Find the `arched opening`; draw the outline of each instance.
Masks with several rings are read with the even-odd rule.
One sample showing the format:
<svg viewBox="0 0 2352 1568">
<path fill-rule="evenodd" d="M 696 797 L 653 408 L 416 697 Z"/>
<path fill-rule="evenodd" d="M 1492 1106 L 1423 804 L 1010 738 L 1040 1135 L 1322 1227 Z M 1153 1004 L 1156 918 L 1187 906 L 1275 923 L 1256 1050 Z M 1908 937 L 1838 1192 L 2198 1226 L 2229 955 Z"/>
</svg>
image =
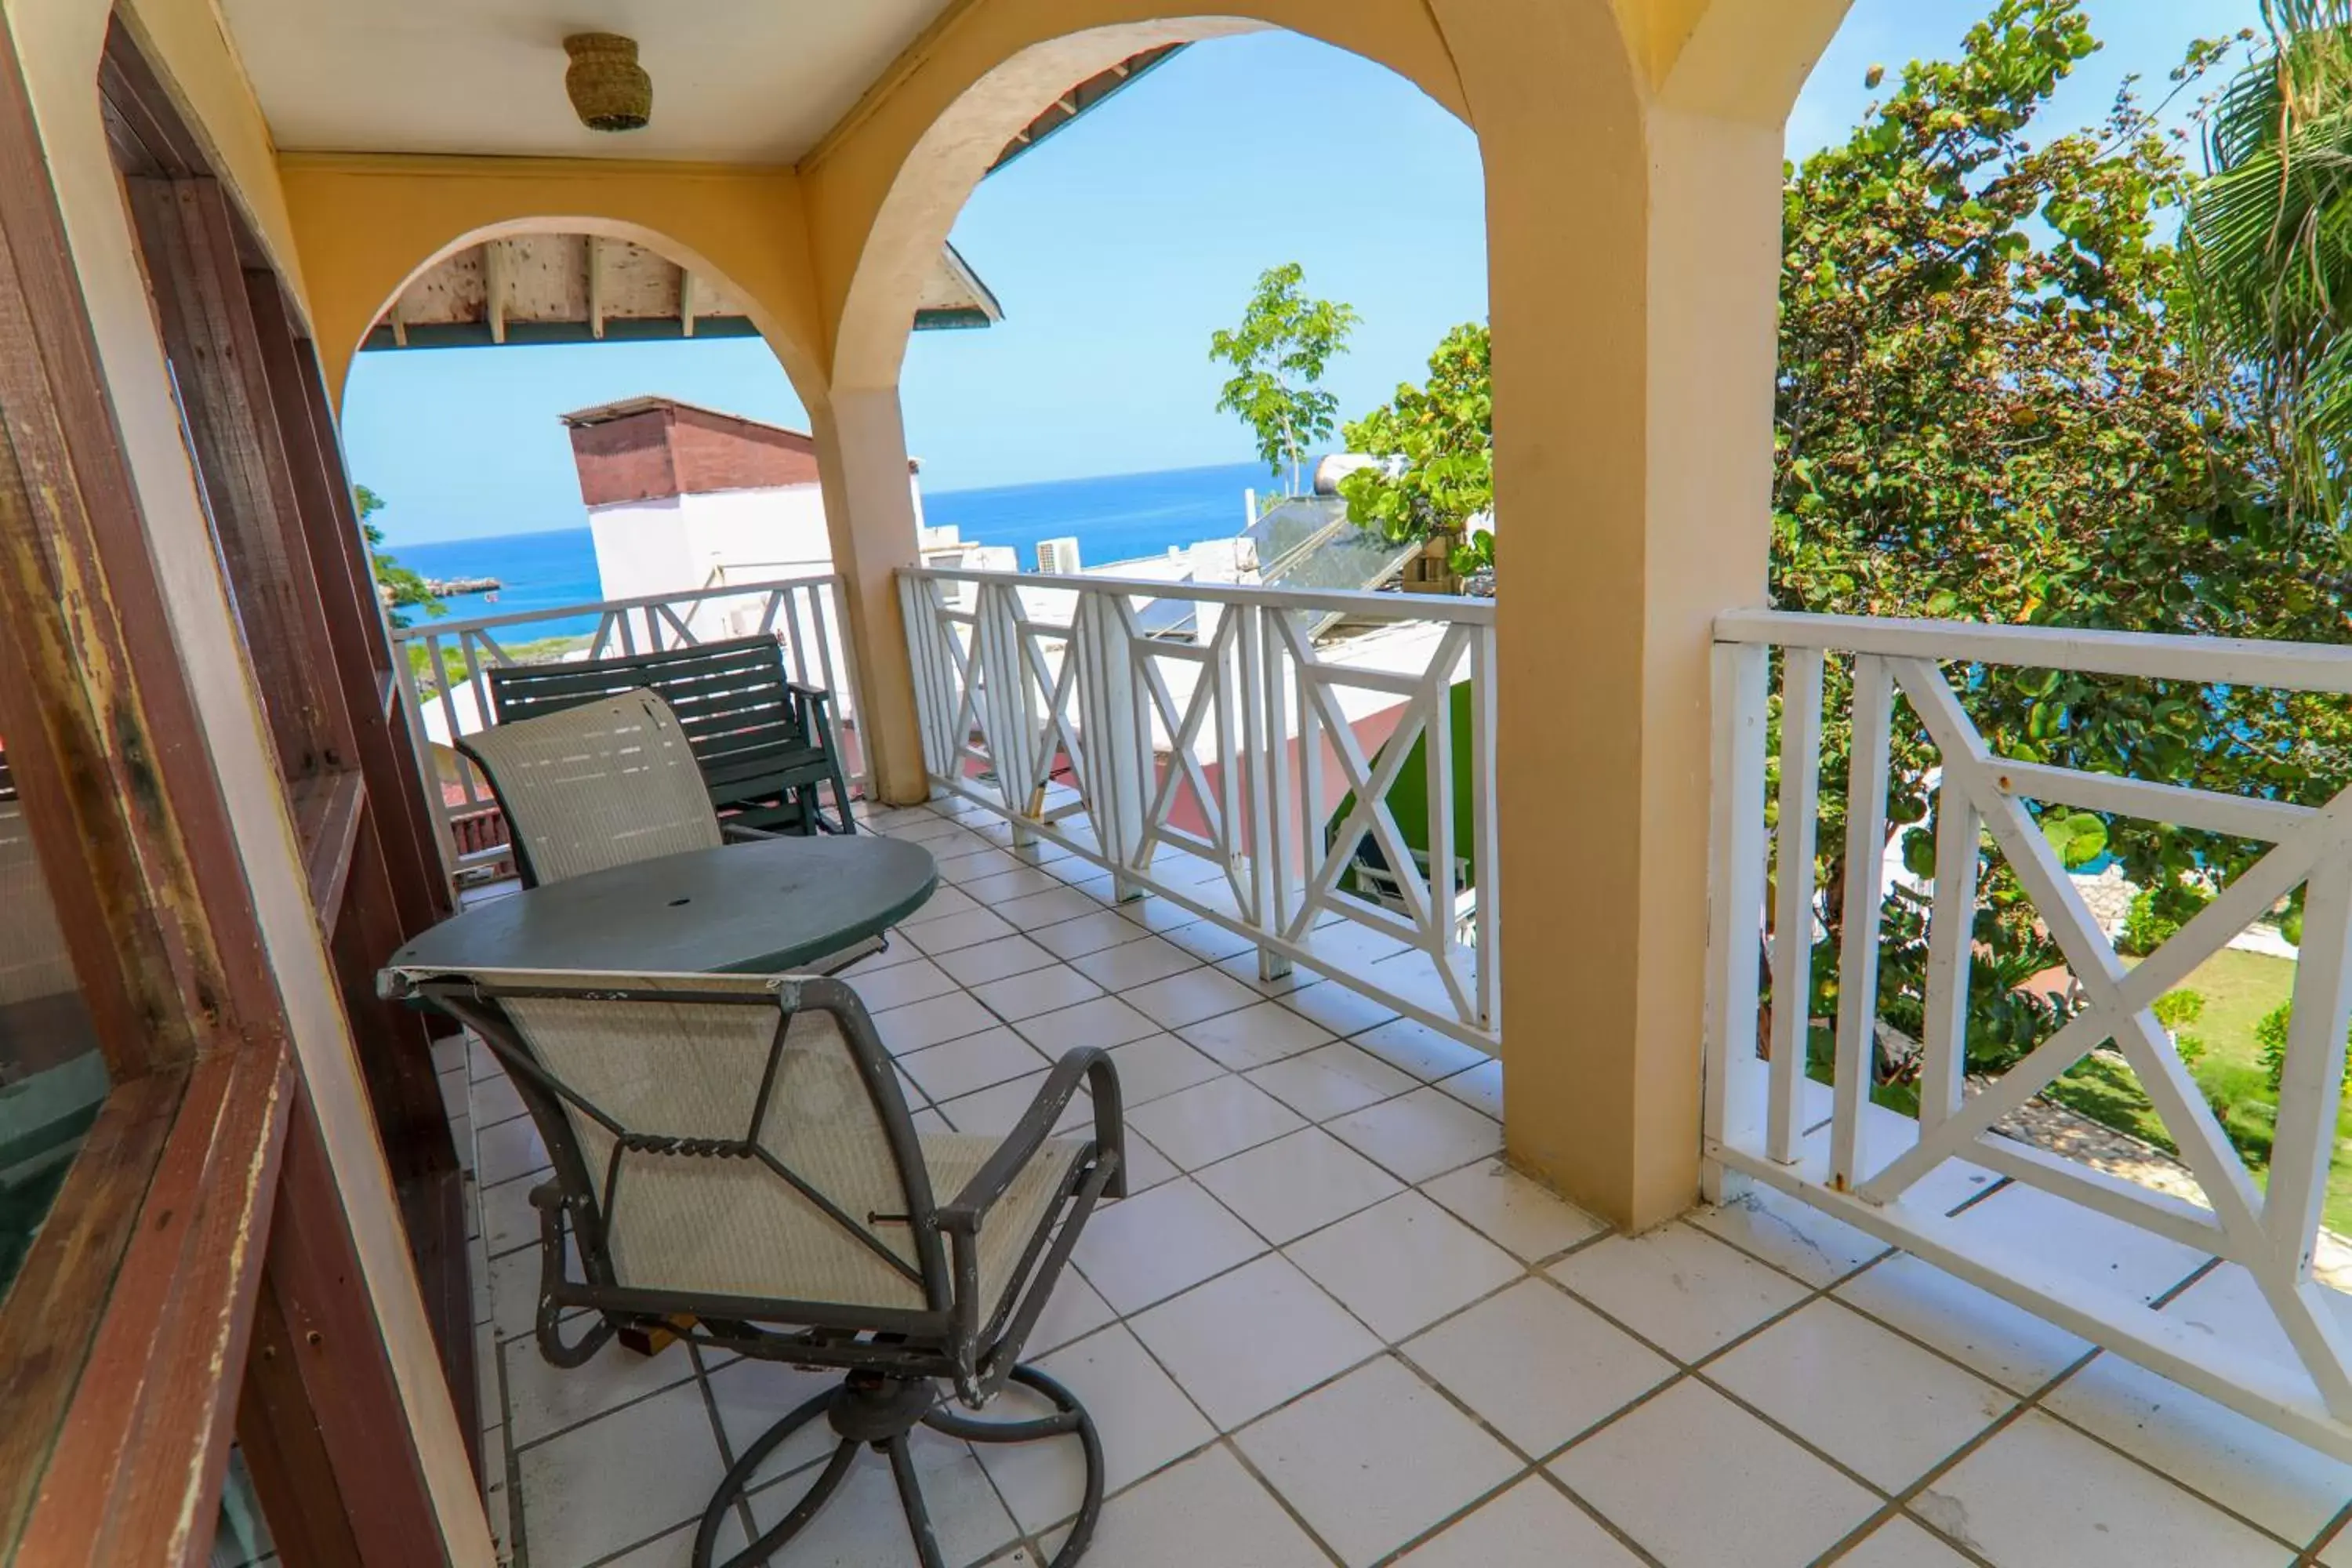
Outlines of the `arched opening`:
<svg viewBox="0 0 2352 1568">
<path fill-rule="evenodd" d="M 1235 971 L 1264 981 L 1315 958 L 1482 1058 L 1497 1044 L 1491 919 L 1480 912 L 1480 873 L 1493 875 L 1492 730 L 1475 717 L 1492 695 L 1493 597 L 1461 598 L 1456 558 L 1493 540 L 1484 181 L 1475 136 L 1453 109 L 1381 60 L 1264 24 L 1197 18 L 1105 27 L 1031 46 L 982 75 L 919 136 L 876 216 L 836 346 L 836 387 L 887 387 L 927 475 L 920 577 L 902 603 L 921 666 L 932 784 L 1060 835 L 1111 876 L 1129 878 Z M 990 274 L 1007 310 L 1002 330 L 905 352 L 908 289 L 897 263 L 950 239 Z M 1435 377 L 1459 376 L 1465 411 L 1433 445 L 1382 412 Z M 1042 143 L 1030 127 L 1102 74 L 1140 59 L 1150 71 L 1081 123 Z M 1352 434 L 1377 444 L 1356 494 L 1337 466 Z M 1078 627 L 1098 620 L 1118 648 L 1096 663 Z M 1416 488 L 1450 460 L 1454 490 Z M 1132 764 L 1133 799 L 1106 775 Z"/>
<path fill-rule="evenodd" d="M 832 693 L 827 722 L 853 779 L 861 772 L 860 721 L 813 423 L 824 408 L 817 369 L 761 297 L 669 236 L 627 222 L 552 216 L 508 220 L 467 230 L 409 269 L 361 331 L 345 387 L 342 422 L 415 729 L 431 757 L 436 808 L 462 871 L 495 877 L 509 869 L 506 826 L 483 779 L 457 745 L 498 719 L 502 669 L 762 639 L 776 645 L 793 679 Z"/>
<path fill-rule="evenodd" d="M 813 157 L 814 183 L 832 181 L 851 189 L 843 205 L 855 207 L 856 187 L 878 180 L 882 193 L 870 216 L 851 213 L 858 238 L 840 312 L 832 363 L 835 384 L 856 388 L 894 386 L 906 345 L 906 326 L 924 258 L 946 239 L 978 184 L 1077 83 L 1089 83 L 1174 47 L 1283 26 L 1282 5 L 1268 5 L 1260 16 L 1213 16 L 1128 20 L 1021 43 L 956 87 L 885 172 L 864 166 L 833 172 L 827 147 Z M 1423 12 L 1418 27 L 1381 26 L 1385 5 L 1370 5 L 1356 19 L 1362 35 L 1328 16 L 1300 21 L 1300 32 L 1389 67 L 1457 114 L 1463 114 L 1460 91 L 1434 26 Z"/>
</svg>

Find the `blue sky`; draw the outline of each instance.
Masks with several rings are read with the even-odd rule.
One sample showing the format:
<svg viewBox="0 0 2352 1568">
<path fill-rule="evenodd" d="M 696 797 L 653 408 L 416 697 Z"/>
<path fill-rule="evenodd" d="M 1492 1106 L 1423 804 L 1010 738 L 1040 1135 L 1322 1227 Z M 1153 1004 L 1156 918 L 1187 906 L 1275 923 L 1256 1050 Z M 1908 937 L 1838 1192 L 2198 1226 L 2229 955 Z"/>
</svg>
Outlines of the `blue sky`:
<svg viewBox="0 0 2352 1568">
<path fill-rule="evenodd" d="M 918 333 L 901 383 L 909 438 L 932 491 L 1248 460 L 1247 433 L 1213 407 L 1221 375 L 1205 355 L 1210 332 L 1235 321 L 1262 268 L 1300 260 L 1313 291 L 1356 304 L 1365 322 L 1327 381 L 1349 416 L 1384 401 L 1450 326 L 1486 314 L 1483 208 L 1475 137 L 1408 83 L 1353 56 L 1289 35 L 1265 34 L 1199 45 L 981 186 L 958 223 L 953 242 L 1003 301 L 1007 320 L 990 331 Z M 394 543 L 571 527 L 583 520 L 560 412 L 604 400 L 657 392 L 793 425 L 803 414 L 782 373 L 757 339 L 690 342 L 362 354 L 349 388 L 344 431 L 354 477 L 388 499 L 381 520 Z M 1792 154 L 1844 138 L 1870 100 L 1861 82 L 1869 66 L 1948 52 L 1990 0 L 1860 0 L 1790 120 Z M 2108 47 L 2068 85 L 2061 120 L 2097 120 L 2126 72 L 2162 83 L 2189 39 L 2254 24 L 2257 0 L 2090 0 L 2086 7 Z"/>
</svg>

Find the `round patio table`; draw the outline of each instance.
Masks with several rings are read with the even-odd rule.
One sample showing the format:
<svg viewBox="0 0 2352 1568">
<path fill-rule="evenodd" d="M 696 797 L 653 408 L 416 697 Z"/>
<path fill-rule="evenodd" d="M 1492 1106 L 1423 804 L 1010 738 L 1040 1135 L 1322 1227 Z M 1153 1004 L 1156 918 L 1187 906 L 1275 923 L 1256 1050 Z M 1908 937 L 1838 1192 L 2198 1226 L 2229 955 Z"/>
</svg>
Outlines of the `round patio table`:
<svg viewBox="0 0 2352 1568">
<path fill-rule="evenodd" d="M 786 837 L 683 852 L 577 876 L 477 905 L 426 931 L 393 955 L 387 968 L 521 969 L 589 972 L 782 973 L 841 951 L 898 922 L 926 901 L 937 888 L 936 862 L 920 846 L 871 834 L 837 837 Z"/>
</svg>

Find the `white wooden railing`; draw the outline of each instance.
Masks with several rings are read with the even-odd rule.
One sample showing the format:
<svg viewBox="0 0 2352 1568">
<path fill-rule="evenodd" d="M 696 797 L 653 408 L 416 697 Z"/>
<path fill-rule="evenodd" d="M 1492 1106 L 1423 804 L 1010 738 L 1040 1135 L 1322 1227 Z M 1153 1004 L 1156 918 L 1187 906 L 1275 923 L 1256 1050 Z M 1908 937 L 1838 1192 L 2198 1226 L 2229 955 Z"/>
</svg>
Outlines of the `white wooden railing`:
<svg viewBox="0 0 2352 1568">
<path fill-rule="evenodd" d="M 1711 1178 L 1764 1182 L 2339 1458 L 2352 1458 L 2352 1304 L 2312 1277 L 2343 1088 L 2348 1013 L 2352 1013 L 2352 787 L 2317 808 L 2004 759 L 1990 752 L 1959 694 L 1970 689 L 1966 672 L 2001 668 L 2064 671 L 2207 685 L 2352 695 L 2352 648 L 1742 612 L 1716 626 L 1715 702 L 1717 718 L 1705 1145 Z M 2308 885 L 2290 1040 L 2266 1187 L 2231 1143 L 2150 1006 L 2296 888 Z M 2225 834 L 2273 846 L 2199 915 L 2136 967 L 2126 966 L 2041 830 L 2029 802 Z M 1916 1121 L 1872 1103 L 1893 699 L 1898 694 L 1940 756 L 1923 1052 Z M 2026 893 L 2080 983 L 2082 1011 L 1980 1092 L 1969 1093 L 1964 1070 L 1979 871 L 1987 837 Z M 2258 1331 L 2219 1334 L 2051 1258 L 1995 1220 L 1999 1204 L 1951 1213 L 1962 1193 L 1980 1190 L 1985 1172 L 2043 1192 L 2215 1259 L 2223 1277 L 2199 1289 L 2232 1292 L 2252 1307 Z M 2206 1195 L 2202 1206 L 2128 1183 L 1993 1130 L 2092 1050 L 2112 1040 L 2133 1070 Z M 1773 976 L 1806 976 L 1816 935 L 1815 844 L 1825 656 L 1852 660 L 1853 734 L 1832 1085 L 1811 1083 L 1806 1075 L 1808 1008 L 1776 993 L 1769 1039 L 1759 1041 L 1760 965 L 1768 941 Z M 1773 649 L 1781 650 L 1778 830 L 1767 829 L 1767 734 Z M 1976 1187 L 1953 1183 L 1958 1162 L 1976 1168 Z"/>
<path fill-rule="evenodd" d="M 471 845 L 464 825 L 480 819 L 495 804 L 485 780 L 450 747 L 452 740 L 487 726 L 493 711 L 487 677 L 490 669 L 516 662 L 508 649 L 552 638 L 551 628 L 595 616 L 594 629 L 541 658 L 591 658 L 649 653 L 743 636 L 775 636 L 783 643 L 793 678 L 830 690 L 834 722 L 857 765 L 850 773 L 853 787 L 865 785 L 863 750 L 855 744 L 858 718 L 856 679 L 840 607 L 841 579 L 837 574 L 721 585 L 695 591 L 596 602 L 466 619 L 425 620 L 393 633 L 401 698 L 421 763 L 427 770 L 426 789 L 456 869 L 492 864 L 506 854 L 502 847 Z"/>
<path fill-rule="evenodd" d="M 1495 609 L 1491 601 L 914 569 L 898 574 L 929 773 L 934 788 L 982 805 L 1013 824 L 1016 839 L 1047 838 L 1110 872 L 1122 897 L 1157 897 L 1252 941 L 1267 978 L 1300 962 L 1453 1037 L 1491 1051 L 1499 1046 L 1498 852 L 1494 799 Z M 1416 857 L 1387 798 L 1419 741 L 1424 742 L 1425 853 Z M 1468 682 L 1470 800 L 1456 803 L 1454 687 Z M 1315 631 L 1337 619 L 1359 635 L 1318 643 Z M 1468 806 L 1468 832 L 1456 832 L 1457 804 Z M 1369 840 L 1383 867 L 1357 853 Z"/>
</svg>

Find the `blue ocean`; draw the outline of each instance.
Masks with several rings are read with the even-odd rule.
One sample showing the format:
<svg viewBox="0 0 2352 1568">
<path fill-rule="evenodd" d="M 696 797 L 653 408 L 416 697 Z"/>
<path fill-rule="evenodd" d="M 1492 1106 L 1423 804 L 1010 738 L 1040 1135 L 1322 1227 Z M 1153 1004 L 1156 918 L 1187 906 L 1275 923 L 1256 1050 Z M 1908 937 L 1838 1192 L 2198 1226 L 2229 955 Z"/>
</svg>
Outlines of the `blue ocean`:
<svg viewBox="0 0 2352 1568">
<path fill-rule="evenodd" d="M 1238 533 L 1245 524 L 1244 492 L 1254 489 L 1264 494 L 1276 484 L 1263 465 L 1254 463 L 924 494 L 925 521 L 958 527 L 966 541 L 1013 547 L 1024 568 L 1034 563 L 1036 542 L 1059 536 L 1078 538 L 1083 564 L 1096 566 L 1165 552 L 1169 548 Z M 388 546 L 402 563 L 432 579 L 493 576 L 503 584 L 493 601 L 483 594 L 448 598 L 449 619 L 513 614 L 595 602 L 602 597 L 590 531 L 583 526 L 547 531 Z M 527 637 L 583 635 L 594 630 L 595 616 L 532 624 Z"/>
</svg>

